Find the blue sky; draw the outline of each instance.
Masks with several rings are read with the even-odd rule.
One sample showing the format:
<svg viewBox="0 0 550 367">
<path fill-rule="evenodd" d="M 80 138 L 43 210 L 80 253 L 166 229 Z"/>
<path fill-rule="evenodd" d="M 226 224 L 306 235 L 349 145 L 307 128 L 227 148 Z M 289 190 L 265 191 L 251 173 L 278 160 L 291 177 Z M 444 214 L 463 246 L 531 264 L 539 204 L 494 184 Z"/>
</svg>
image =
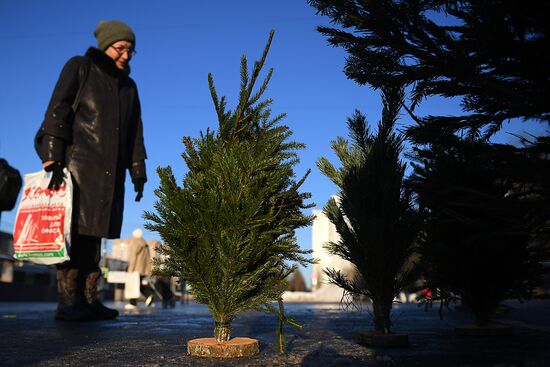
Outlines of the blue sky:
<svg viewBox="0 0 550 367">
<path fill-rule="evenodd" d="M 294 131 L 293 140 L 305 143 L 308 147 L 300 153 L 301 162 L 296 169 L 298 177 L 313 169 L 302 190 L 313 193 L 312 201 L 320 209 L 335 191 L 335 186 L 315 168 L 315 162 L 323 155 L 335 162 L 329 143 L 339 135 L 347 136 L 345 120 L 357 108 L 366 113 L 371 123 L 376 123 L 380 114 L 380 99 L 377 92 L 348 80 L 342 71 L 346 56 L 343 50 L 330 47 L 314 27 L 330 24 L 303 0 L 261 1 L 244 0 L 199 2 L 195 1 L 48 1 L 0 1 L 0 43 L 3 49 L 0 68 L 0 155 L 23 174 L 40 170 L 41 164 L 34 151 L 33 138 L 41 122 L 53 88 L 63 64 L 72 56 L 84 53 L 88 47 L 96 45 L 93 32 L 99 20 L 121 19 L 135 30 L 137 55 L 132 61 L 132 76 L 137 82 L 142 105 L 149 180 L 141 203 L 135 203 L 133 189 L 128 178 L 124 223 L 121 237 L 130 237 L 133 229 L 143 226 L 142 214 L 144 210 L 152 210 L 155 199 L 152 191 L 159 185 L 155 167 L 170 165 L 180 181 L 187 169 L 181 157 L 183 136 L 196 136 L 208 127 L 216 129 L 217 123 L 207 83 L 207 73 L 213 72 L 218 94 L 227 96 L 229 108 L 235 106 L 235 97 L 238 91 L 240 56 L 245 53 L 251 63 L 260 56 L 271 28 L 277 31 L 265 66 L 274 68 L 274 75 L 265 96 L 274 98 L 273 113 L 287 112 L 288 116 L 284 122 Z M 421 112 L 433 114 L 453 114 L 458 111 L 455 102 L 432 98 L 421 106 Z M 300 245 L 306 249 L 311 249 L 311 229 L 307 228 L 297 232 Z M 15 211 L 2 213 L 1 230 L 12 232 Z M 515 123 L 504 129 L 515 131 L 540 131 L 540 125 Z M 507 142 L 515 139 L 503 132 L 498 140 Z M 157 234 L 145 231 L 146 239 L 159 239 Z M 399 124 L 406 125 L 411 121 L 404 115 Z"/>
</svg>

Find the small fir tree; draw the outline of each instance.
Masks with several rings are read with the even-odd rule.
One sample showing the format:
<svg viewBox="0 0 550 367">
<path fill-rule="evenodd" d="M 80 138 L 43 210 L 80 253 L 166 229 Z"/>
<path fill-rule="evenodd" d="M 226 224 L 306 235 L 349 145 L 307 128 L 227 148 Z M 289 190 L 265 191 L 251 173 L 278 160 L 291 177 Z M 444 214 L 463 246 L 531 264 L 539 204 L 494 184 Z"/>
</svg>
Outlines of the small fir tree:
<svg viewBox="0 0 550 367">
<path fill-rule="evenodd" d="M 381 120 L 376 135 L 370 132 L 364 115 L 357 111 L 348 121 L 352 144 L 340 137 L 331 144 L 343 167 L 337 169 L 325 158 L 321 158 L 318 163 L 318 168 L 340 188 L 336 199 L 331 199 L 325 207 L 323 211 L 335 226 L 340 238 L 338 242 L 329 242 L 325 246 L 328 252 L 349 261 L 355 265 L 359 275 L 352 280 L 339 271 L 332 269 L 325 270 L 331 282 L 352 295 L 357 296 L 363 295 L 372 300 L 375 332 L 390 333 L 391 322 L 390 317 L 393 300 L 400 290 L 413 279 L 413 272 L 407 268 L 408 260 L 413 252 L 421 221 L 417 212 L 413 207 L 410 194 L 402 184 L 406 165 L 401 162 L 402 140 L 393 130 L 403 99 L 404 94 L 402 88 L 384 88 L 382 96 L 384 106 Z"/>
<path fill-rule="evenodd" d="M 298 162 L 297 151 L 305 145 L 289 140 L 292 131 L 279 123 L 286 115 L 271 116 L 271 99 L 260 100 L 267 87 L 272 74 L 271 68 L 260 88 L 254 91 L 254 87 L 265 61 L 273 36 L 272 31 L 260 60 L 256 62 L 249 77 L 246 56 L 241 57 L 241 81 L 238 105 L 234 110 L 226 110 L 226 98 L 218 98 L 211 73 L 208 77 L 210 90 L 217 114 L 219 126 L 217 132 L 208 130 L 197 138 L 183 137 L 185 151 L 182 156 L 188 168 L 182 187 L 177 184 L 171 167 L 159 168 L 160 186 L 155 192 L 158 198 L 155 205 L 156 213 L 146 212 L 147 228 L 160 234 L 165 244 L 158 251 L 166 257 L 156 266 L 158 272 L 177 277 L 188 284 L 197 301 L 208 306 L 215 323 L 214 335 L 219 342 L 229 340 L 231 336 L 231 322 L 239 313 L 251 309 L 274 312 L 284 321 L 291 322 L 282 313 L 282 301 L 278 312 L 269 303 L 281 300 L 281 294 L 286 288 L 286 278 L 295 268 L 290 262 L 311 263 L 305 256 L 311 251 L 301 250 L 294 236 L 295 229 L 309 225 L 312 219 L 301 211 L 314 205 L 305 203 L 310 193 L 300 193 L 299 189 L 309 173 L 297 181 L 293 168 Z"/>
</svg>

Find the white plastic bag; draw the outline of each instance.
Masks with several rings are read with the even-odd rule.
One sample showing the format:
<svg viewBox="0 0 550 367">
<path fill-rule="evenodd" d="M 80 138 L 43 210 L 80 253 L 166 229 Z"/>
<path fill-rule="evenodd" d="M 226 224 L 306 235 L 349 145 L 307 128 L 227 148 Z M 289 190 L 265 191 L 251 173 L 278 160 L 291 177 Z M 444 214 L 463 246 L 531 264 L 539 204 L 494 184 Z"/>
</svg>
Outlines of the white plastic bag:
<svg viewBox="0 0 550 367">
<path fill-rule="evenodd" d="M 42 171 L 25 175 L 23 193 L 17 211 L 14 230 L 14 258 L 21 260 L 25 260 L 40 264 L 52 265 L 69 260 L 70 237 L 73 194 L 73 187 L 70 173 L 64 168 L 65 179 L 64 184 L 56 191 L 47 189 L 51 177 L 47 172 Z"/>
<path fill-rule="evenodd" d="M 126 274 L 124 294 L 124 299 L 135 299 L 139 298 L 141 294 L 140 289 L 140 272 L 128 272 Z"/>
</svg>

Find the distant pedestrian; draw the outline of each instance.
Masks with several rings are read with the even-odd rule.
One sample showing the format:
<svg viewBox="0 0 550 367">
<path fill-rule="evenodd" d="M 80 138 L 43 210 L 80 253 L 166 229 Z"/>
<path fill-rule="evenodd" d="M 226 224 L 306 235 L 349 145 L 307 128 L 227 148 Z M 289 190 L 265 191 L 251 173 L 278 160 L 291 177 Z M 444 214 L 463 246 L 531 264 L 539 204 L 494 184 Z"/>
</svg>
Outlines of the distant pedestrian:
<svg viewBox="0 0 550 367">
<path fill-rule="evenodd" d="M 153 290 L 148 283 L 152 274 L 152 260 L 150 250 L 148 244 L 143 238 L 143 233 L 141 229 L 137 229 L 132 232 L 133 238 L 127 241 L 128 251 L 128 266 L 127 273 L 139 273 L 140 277 L 140 292 L 146 296 L 146 305 L 149 306 L 153 299 Z M 131 298 L 125 308 L 128 309 L 133 309 L 137 308 L 137 298 Z"/>
<path fill-rule="evenodd" d="M 141 199 L 146 178 L 145 167 L 146 152 L 144 147 L 140 105 L 136 84 L 129 76 L 130 71 L 129 64 L 135 53 L 136 38 L 131 28 L 123 22 L 114 20 L 99 23 L 94 33 L 98 47 L 90 47 L 84 56 L 75 56 L 65 64 L 54 90 L 43 122 L 35 138 L 35 147 L 46 171 L 53 172 L 49 188 L 56 191 L 64 182 L 63 168 L 67 168 L 72 176 L 74 186 L 73 225 L 71 231 L 70 261 L 59 265 L 57 274 L 59 297 L 56 320 L 111 319 L 118 316 L 118 312 L 103 305 L 97 298 L 97 282 L 100 275 L 99 267 L 101 238 L 119 238 L 121 232 L 126 171 L 129 170 L 136 193 L 136 202 Z"/>
</svg>

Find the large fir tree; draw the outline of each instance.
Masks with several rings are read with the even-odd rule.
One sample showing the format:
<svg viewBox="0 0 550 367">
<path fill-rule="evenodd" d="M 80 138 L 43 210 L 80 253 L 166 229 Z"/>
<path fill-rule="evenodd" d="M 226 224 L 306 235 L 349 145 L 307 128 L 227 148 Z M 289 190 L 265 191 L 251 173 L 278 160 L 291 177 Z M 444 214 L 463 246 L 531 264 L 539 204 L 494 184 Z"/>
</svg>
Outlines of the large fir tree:
<svg viewBox="0 0 550 367">
<path fill-rule="evenodd" d="M 550 227 L 550 176 L 547 169 L 550 150 L 547 137 L 535 138 L 521 147 L 483 145 L 510 119 L 520 119 L 533 124 L 537 121 L 546 126 L 550 121 L 550 104 L 546 97 L 550 91 L 550 72 L 547 66 L 550 55 L 549 23 L 550 3 L 533 0 L 518 2 L 499 0 L 480 1 L 396 0 L 365 1 L 359 0 L 308 0 L 322 14 L 328 16 L 338 28 L 318 27 L 319 31 L 327 37 L 331 45 L 345 48 L 348 54 L 344 71 L 349 78 L 378 89 L 395 82 L 403 83 L 411 93 L 410 104 L 404 106 L 417 124 L 407 128 L 407 134 L 416 145 L 417 176 L 413 183 L 428 214 L 428 239 L 437 237 L 441 252 L 432 241 L 427 242 L 428 248 L 440 253 L 425 254 L 432 262 L 430 275 L 438 278 L 438 285 L 453 283 L 452 289 L 471 299 L 464 291 L 474 289 L 480 284 L 489 285 L 498 272 L 492 265 L 501 256 L 525 260 L 533 266 L 530 271 L 513 272 L 515 280 L 506 282 L 509 288 L 497 291 L 493 299 L 500 299 L 518 285 L 533 279 L 538 253 L 548 251 Z M 462 116 L 439 115 L 417 116 L 415 107 L 433 95 L 461 100 Z M 512 228 L 524 235 L 517 243 L 522 244 L 525 257 L 519 256 L 514 246 L 491 244 Z M 457 254 L 486 265 L 486 269 L 477 273 L 479 278 L 463 276 L 464 287 L 457 287 L 455 280 L 471 271 L 468 262 L 456 262 Z M 462 220 L 477 222 L 480 226 L 468 227 L 459 221 L 454 225 L 437 225 L 444 215 L 460 215 Z M 486 241 L 473 241 L 464 231 L 475 228 L 477 234 L 482 233 Z M 444 264 L 454 264 L 454 272 L 443 271 Z M 446 164 L 456 167 L 460 174 L 445 169 Z M 488 314 L 495 306 L 492 300 L 485 308 Z M 457 237 L 456 228 L 464 228 L 460 233 L 466 238 Z M 495 206 L 506 212 L 495 215 Z M 481 315 L 478 319 L 483 324 L 488 317 Z M 510 201 L 511 196 L 520 197 L 521 201 Z M 484 176 L 481 167 L 488 170 Z"/>
<path fill-rule="evenodd" d="M 407 265 L 415 247 L 415 242 L 421 228 L 421 219 L 413 205 L 410 193 L 404 186 L 405 165 L 400 159 L 403 138 L 393 131 L 403 99 L 403 91 L 400 87 L 384 88 L 382 96 L 384 107 L 376 135 L 370 132 L 364 115 L 357 111 L 348 121 L 352 144 L 340 137 L 331 144 L 341 163 L 341 167 L 337 168 L 324 157 L 318 161 L 318 168 L 338 186 L 337 199 L 331 199 L 324 208 L 324 213 L 335 226 L 340 238 L 337 242 L 329 242 L 325 246 L 328 252 L 353 263 L 358 271 L 358 276 L 354 278 L 347 277 L 338 270 L 325 269 L 330 281 L 354 296 L 365 296 L 372 300 L 375 331 L 386 334 L 391 332 L 391 321 L 390 317 L 393 300 L 402 288 L 411 282 L 413 273 Z"/>
<path fill-rule="evenodd" d="M 256 62 L 250 76 L 245 55 L 241 60 L 241 81 L 238 105 L 234 110 L 227 110 L 225 97 L 218 98 L 212 75 L 207 76 L 218 119 L 218 132 L 208 130 L 197 138 L 183 137 L 185 149 L 183 157 L 188 169 L 181 187 L 177 184 L 171 167 L 159 168 L 160 186 L 155 192 L 158 198 L 155 205 L 156 213 L 146 213 L 145 217 L 149 222 L 147 228 L 160 234 L 164 242 L 159 251 L 165 258 L 157 267 L 160 272 L 177 277 L 189 285 L 198 302 L 207 304 L 215 322 L 214 335 L 220 341 L 229 340 L 231 331 L 231 322 L 241 312 L 252 309 L 274 311 L 271 302 L 279 300 L 286 287 L 285 279 L 294 269 L 290 262 L 305 264 L 310 261 L 303 256 L 310 252 L 300 249 L 294 236 L 295 229 L 309 225 L 312 219 L 301 212 L 312 205 L 304 202 L 310 195 L 299 190 L 307 175 L 299 180 L 295 179 L 294 167 L 298 161 L 297 152 L 304 145 L 290 140 L 291 130 L 280 123 L 285 114 L 272 116 L 270 107 L 272 100 L 262 98 L 272 74 L 270 69 L 259 89 L 253 90 L 265 61 L 273 36 L 272 31 L 260 60 Z"/>
</svg>

